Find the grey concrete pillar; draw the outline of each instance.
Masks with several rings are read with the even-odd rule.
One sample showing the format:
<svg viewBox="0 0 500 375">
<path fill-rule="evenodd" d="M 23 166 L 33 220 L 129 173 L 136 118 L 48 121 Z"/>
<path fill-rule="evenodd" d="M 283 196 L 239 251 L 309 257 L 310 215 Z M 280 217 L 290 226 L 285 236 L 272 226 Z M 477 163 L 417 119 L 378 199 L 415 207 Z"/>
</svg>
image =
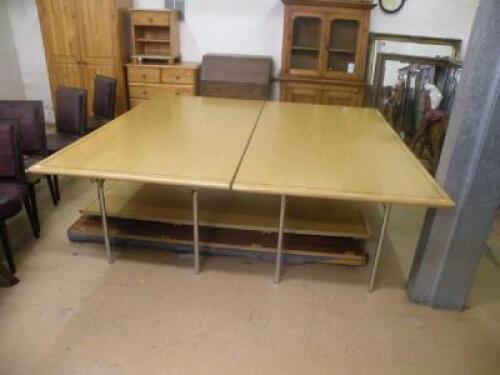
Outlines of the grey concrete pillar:
<svg viewBox="0 0 500 375">
<path fill-rule="evenodd" d="M 460 309 L 465 307 L 466 300 L 495 218 L 495 213 L 500 200 L 500 4 L 498 0 L 481 0 L 476 16 L 453 111 L 451 117 L 442 157 L 438 172 L 438 180 L 452 196 L 457 206 L 451 210 L 430 210 L 427 215 L 408 283 L 408 296 L 413 302 L 427 304 L 437 308 Z"/>
</svg>

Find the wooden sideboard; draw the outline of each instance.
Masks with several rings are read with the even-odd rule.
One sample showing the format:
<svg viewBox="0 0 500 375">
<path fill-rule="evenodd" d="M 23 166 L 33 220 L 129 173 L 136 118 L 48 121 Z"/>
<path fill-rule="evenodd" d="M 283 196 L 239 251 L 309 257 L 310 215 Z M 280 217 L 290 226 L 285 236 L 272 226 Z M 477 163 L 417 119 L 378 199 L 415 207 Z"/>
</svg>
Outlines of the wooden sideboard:
<svg viewBox="0 0 500 375">
<path fill-rule="evenodd" d="M 363 106 L 366 86 L 364 82 L 370 18 L 370 13 L 373 6 L 371 1 L 323 0 L 282 0 L 285 5 L 285 16 L 283 44 L 282 67 L 280 77 L 281 100 L 285 101 L 356 106 Z"/>
<path fill-rule="evenodd" d="M 188 95 L 193 96 L 197 94 L 199 64 L 193 63 L 180 63 L 182 64 L 170 65 L 130 64 L 126 64 L 127 78 L 130 109 L 157 95 L 169 94 L 178 95 Z"/>
<path fill-rule="evenodd" d="M 316 80 L 282 80 L 280 87 L 281 97 L 281 101 L 333 105 L 339 105 L 360 107 L 364 105 L 366 86 L 364 83 L 352 82 L 344 82 L 340 83 L 330 82 L 323 82 Z"/>
</svg>

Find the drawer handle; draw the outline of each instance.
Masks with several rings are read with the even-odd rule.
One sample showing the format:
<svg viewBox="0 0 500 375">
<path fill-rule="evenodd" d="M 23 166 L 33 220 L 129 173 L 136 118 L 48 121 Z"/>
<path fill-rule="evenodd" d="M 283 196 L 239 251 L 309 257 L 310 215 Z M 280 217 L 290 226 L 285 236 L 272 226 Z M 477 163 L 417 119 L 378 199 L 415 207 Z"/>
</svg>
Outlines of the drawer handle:
<svg viewBox="0 0 500 375">
<path fill-rule="evenodd" d="M 176 80 L 180 80 L 182 78 L 180 76 L 176 76 L 175 78 Z"/>
<path fill-rule="evenodd" d="M 180 96 L 180 93 L 179 92 L 175 92 L 176 97 L 177 96 Z"/>
<path fill-rule="evenodd" d="M 145 79 L 147 78 L 146 74 L 142 74 L 141 76 L 144 80 Z"/>
<path fill-rule="evenodd" d="M 143 93 L 143 95 L 147 96 L 148 92 L 149 91 L 144 90 Z"/>
<path fill-rule="evenodd" d="M 154 18 L 149 18 L 149 22 L 152 23 L 154 22 Z"/>
</svg>

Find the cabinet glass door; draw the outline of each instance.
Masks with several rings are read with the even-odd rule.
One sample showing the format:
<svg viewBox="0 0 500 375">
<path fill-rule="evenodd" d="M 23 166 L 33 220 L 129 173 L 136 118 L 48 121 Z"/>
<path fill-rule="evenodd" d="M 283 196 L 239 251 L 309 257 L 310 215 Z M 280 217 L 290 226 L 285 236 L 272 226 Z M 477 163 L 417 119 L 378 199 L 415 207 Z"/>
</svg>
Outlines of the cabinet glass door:
<svg viewBox="0 0 500 375">
<path fill-rule="evenodd" d="M 290 68 L 296 70 L 315 71 L 319 71 L 320 61 L 320 53 L 322 26 L 322 19 L 318 17 L 302 16 L 298 16 L 293 20 L 292 41 L 290 59 Z"/>
<path fill-rule="evenodd" d="M 336 73 L 344 75 L 354 75 L 358 68 L 356 65 L 357 46 L 360 27 L 360 23 L 356 20 L 338 19 L 331 20 L 330 28 L 330 32 L 328 48 L 328 52 L 327 71 L 330 73 Z"/>
</svg>

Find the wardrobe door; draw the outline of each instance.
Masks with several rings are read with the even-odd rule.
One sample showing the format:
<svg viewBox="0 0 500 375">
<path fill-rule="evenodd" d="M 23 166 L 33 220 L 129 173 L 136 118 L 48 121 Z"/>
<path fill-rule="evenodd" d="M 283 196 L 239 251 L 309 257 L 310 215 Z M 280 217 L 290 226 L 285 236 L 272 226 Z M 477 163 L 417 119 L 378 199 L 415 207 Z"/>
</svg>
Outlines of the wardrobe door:
<svg viewBox="0 0 500 375">
<path fill-rule="evenodd" d="M 115 0 L 78 0 L 77 4 L 78 12 L 78 22 L 80 38 L 82 60 L 84 64 L 95 65 L 104 65 L 113 64 L 115 55 L 115 46 L 117 30 L 116 21 L 116 13 Z"/>
<path fill-rule="evenodd" d="M 94 78 L 98 74 L 116 78 L 115 58 L 116 54 L 117 32 L 116 19 L 117 10 L 115 4 L 115 0 L 78 0 L 77 6 L 78 10 L 78 23 L 80 39 L 82 62 L 83 82 L 83 86 L 88 92 L 88 113 L 93 116 L 94 86 Z"/>
<path fill-rule="evenodd" d="M 82 75 L 80 66 L 81 58 L 77 24 L 76 23 L 76 4 L 75 0 L 37 0 L 37 4 L 43 37 L 51 87 L 53 98 L 55 97 L 55 92 L 59 86 L 82 87 Z"/>
</svg>

